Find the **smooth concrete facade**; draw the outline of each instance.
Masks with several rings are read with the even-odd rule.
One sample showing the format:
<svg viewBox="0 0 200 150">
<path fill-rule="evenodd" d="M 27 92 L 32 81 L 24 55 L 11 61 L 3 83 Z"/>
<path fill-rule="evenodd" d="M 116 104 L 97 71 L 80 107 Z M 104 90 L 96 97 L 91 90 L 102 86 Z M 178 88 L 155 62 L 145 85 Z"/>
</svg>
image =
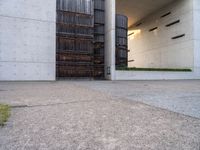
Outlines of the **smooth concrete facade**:
<svg viewBox="0 0 200 150">
<path fill-rule="evenodd" d="M 115 45 L 116 41 L 115 36 L 115 16 L 116 12 L 115 5 L 115 0 L 106 0 L 105 3 L 105 37 L 105 78 L 109 80 L 111 80 L 115 79 Z"/>
<path fill-rule="evenodd" d="M 52 0 L 48 1 L 44 0 L 1 0 L 0 3 L 0 81 L 37 80 L 55 80 L 55 75 L 56 53 L 55 49 L 56 29 L 56 0 Z"/>
</svg>

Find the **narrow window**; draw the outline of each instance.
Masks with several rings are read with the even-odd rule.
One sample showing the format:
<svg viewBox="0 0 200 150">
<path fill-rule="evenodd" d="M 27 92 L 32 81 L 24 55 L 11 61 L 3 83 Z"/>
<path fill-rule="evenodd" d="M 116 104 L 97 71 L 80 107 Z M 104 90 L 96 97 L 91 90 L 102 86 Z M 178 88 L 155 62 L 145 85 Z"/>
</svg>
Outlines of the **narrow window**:
<svg viewBox="0 0 200 150">
<path fill-rule="evenodd" d="M 140 27 L 138 26 L 142 25 L 141 21 L 140 23 L 136 24 L 136 27 Z"/>
<path fill-rule="evenodd" d="M 185 36 L 185 34 L 183 34 L 176 36 L 172 37 L 172 39 L 177 39 Z"/>
<path fill-rule="evenodd" d="M 169 27 L 178 23 L 180 23 L 180 20 L 177 20 L 173 22 L 166 25 L 166 27 Z"/>
<path fill-rule="evenodd" d="M 134 33 L 130 33 L 128 36 L 134 35 L 136 33 L 132 32 Z"/>
<path fill-rule="evenodd" d="M 163 18 L 171 14 L 171 12 L 169 12 L 165 14 L 160 17 Z"/>
<path fill-rule="evenodd" d="M 159 28 L 157 27 L 153 28 L 148 31 L 151 32 Z"/>
</svg>

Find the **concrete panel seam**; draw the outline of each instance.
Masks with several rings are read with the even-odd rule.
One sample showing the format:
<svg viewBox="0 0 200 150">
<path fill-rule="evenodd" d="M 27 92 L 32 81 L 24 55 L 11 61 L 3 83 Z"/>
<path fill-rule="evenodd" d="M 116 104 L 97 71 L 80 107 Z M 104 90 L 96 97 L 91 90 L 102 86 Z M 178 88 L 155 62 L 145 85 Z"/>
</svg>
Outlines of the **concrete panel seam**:
<svg viewBox="0 0 200 150">
<path fill-rule="evenodd" d="M 0 17 L 11 18 L 23 20 L 29 20 L 39 22 L 52 23 L 56 23 L 56 20 L 54 21 L 42 20 L 29 18 L 16 17 L 10 16 L 0 15 Z"/>
</svg>

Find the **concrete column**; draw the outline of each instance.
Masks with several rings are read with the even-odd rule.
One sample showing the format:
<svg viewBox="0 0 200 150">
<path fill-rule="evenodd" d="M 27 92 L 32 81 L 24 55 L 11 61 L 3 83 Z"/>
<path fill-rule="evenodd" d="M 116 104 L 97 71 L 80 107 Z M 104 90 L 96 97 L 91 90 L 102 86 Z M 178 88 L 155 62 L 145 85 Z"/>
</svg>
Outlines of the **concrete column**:
<svg viewBox="0 0 200 150">
<path fill-rule="evenodd" d="M 115 0 L 105 0 L 105 75 L 106 79 L 111 80 L 115 80 Z"/>
<path fill-rule="evenodd" d="M 200 31 L 200 1 L 198 0 L 193 0 L 193 20 L 194 28 L 193 26 L 194 31 L 193 29 L 194 35 L 193 35 L 194 37 L 194 70 L 199 77 L 200 77 L 200 33 L 199 35 Z"/>
</svg>

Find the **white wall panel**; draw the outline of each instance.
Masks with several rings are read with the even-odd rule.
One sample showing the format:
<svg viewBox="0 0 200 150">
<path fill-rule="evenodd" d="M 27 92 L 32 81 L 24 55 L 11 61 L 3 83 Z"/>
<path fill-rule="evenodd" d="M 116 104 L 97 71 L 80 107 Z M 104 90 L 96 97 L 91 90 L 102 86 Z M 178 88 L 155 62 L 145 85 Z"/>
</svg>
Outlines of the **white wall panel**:
<svg viewBox="0 0 200 150">
<path fill-rule="evenodd" d="M 46 81 L 55 80 L 55 67 L 51 67 L 54 66 L 54 63 L 36 63 L 18 62 L 1 62 L 0 65 L 0 79 L 3 81 L 35 81 Z"/>
<path fill-rule="evenodd" d="M 44 0 L 1 0 L 0 3 L 0 67 L 0 80 L 55 80 L 55 62 L 56 52 L 55 48 L 56 32 L 56 0 L 52 0 L 48 1 Z"/>
<path fill-rule="evenodd" d="M 33 20 L 48 21 L 55 22 L 56 14 L 55 9 L 56 11 L 56 0 L 0 0 L 0 15 L 4 16 L 20 18 L 35 19 Z"/>
<path fill-rule="evenodd" d="M 116 71 L 116 80 L 172 80 L 189 79 L 200 79 L 199 73 L 193 72 L 172 72 L 150 71 Z"/>
</svg>

